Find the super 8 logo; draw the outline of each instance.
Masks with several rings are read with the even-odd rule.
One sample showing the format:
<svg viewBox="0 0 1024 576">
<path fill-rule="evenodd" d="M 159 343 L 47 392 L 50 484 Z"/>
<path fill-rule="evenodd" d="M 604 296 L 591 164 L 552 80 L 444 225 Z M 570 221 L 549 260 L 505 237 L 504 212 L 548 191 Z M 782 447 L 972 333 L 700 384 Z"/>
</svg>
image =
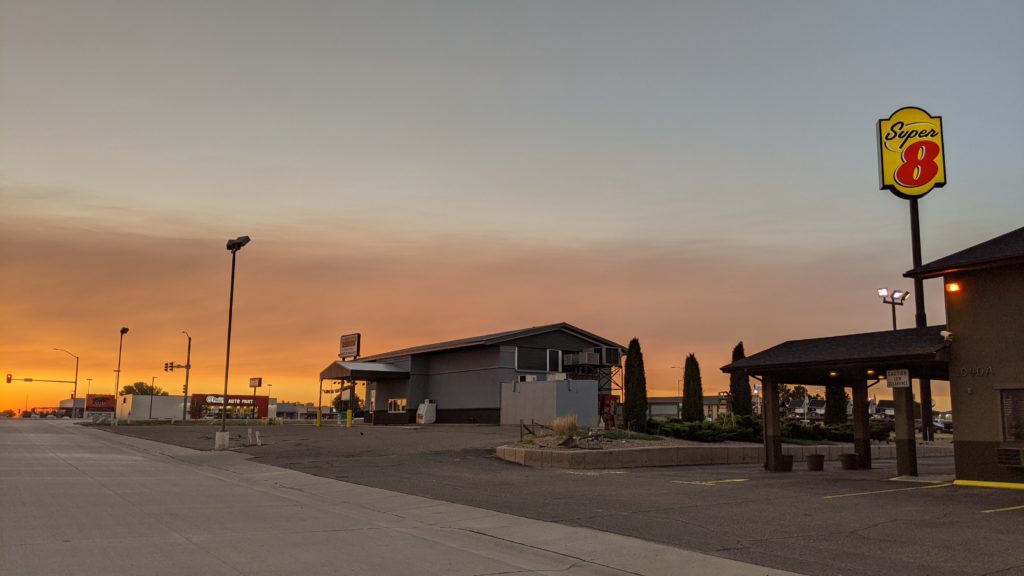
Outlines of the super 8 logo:
<svg viewBox="0 0 1024 576">
<path fill-rule="evenodd" d="M 921 197 L 936 187 L 943 187 L 946 183 L 941 116 L 933 117 L 924 110 L 916 107 L 906 107 L 896 111 L 887 119 L 881 119 L 878 123 L 878 135 L 880 178 L 880 188 L 889 190 L 900 197 L 909 199 Z"/>
</svg>

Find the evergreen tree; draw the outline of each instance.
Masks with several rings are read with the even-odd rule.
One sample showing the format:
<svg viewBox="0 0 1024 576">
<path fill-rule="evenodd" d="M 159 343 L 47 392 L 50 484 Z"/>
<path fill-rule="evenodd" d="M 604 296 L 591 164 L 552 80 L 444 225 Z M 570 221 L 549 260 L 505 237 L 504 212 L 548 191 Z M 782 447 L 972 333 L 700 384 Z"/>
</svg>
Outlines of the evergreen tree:
<svg viewBox="0 0 1024 576">
<path fill-rule="evenodd" d="M 625 364 L 624 384 L 625 402 L 623 411 L 626 427 L 642 431 L 646 429 L 648 410 L 645 372 L 642 353 L 638 339 L 634 338 L 629 343 Z"/>
<path fill-rule="evenodd" d="M 826 388 L 825 400 L 826 404 L 825 409 L 825 424 L 830 425 L 847 424 L 847 395 L 844 388 L 839 385 L 828 385 Z"/>
<path fill-rule="evenodd" d="M 699 364 L 695 356 L 692 352 L 686 358 L 684 365 L 682 411 L 682 421 L 699 422 L 705 420 L 702 385 Z"/>
<path fill-rule="evenodd" d="M 730 393 L 732 400 L 732 411 L 737 416 L 742 416 L 751 415 L 753 411 L 751 390 L 749 382 L 749 377 L 743 374 L 735 373 L 730 375 Z M 732 355 L 732 361 L 735 362 L 746 357 L 742 340 L 734 348 Z"/>
</svg>

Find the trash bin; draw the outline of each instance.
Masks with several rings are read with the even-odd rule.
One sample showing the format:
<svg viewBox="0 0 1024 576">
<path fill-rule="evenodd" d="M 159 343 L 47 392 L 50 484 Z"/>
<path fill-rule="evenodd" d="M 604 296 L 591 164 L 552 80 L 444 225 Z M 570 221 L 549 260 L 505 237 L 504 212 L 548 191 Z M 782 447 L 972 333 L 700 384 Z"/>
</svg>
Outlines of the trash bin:
<svg viewBox="0 0 1024 576">
<path fill-rule="evenodd" d="M 858 469 L 858 455 L 854 453 L 845 453 L 840 455 L 840 462 L 842 470 L 853 470 Z"/>
<path fill-rule="evenodd" d="M 806 463 L 809 471 L 823 471 L 824 465 L 825 456 L 822 454 L 808 454 L 805 458 Z"/>
</svg>

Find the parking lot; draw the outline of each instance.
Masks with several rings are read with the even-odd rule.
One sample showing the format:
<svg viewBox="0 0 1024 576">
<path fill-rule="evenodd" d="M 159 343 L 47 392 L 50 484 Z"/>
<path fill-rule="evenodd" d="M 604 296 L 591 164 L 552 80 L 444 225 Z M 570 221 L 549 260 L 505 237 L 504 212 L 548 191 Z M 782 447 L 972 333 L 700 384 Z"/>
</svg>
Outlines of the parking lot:
<svg viewBox="0 0 1024 576">
<path fill-rule="evenodd" d="M 1020 528 L 1024 523 L 1024 492 L 951 486 L 953 465 L 950 457 L 920 460 L 921 482 L 894 481 L 895 461 L 876 461 L 873 471 L 843 471 L 830 462 L 824 472 L 765 473 L 759 466 L 713 466 L 581 471 L 530 469 L 493 458 L 493 447 L 519 438 L 516 429 L 476 426 L 316 428 L 286 427 L 261 428 L 267 445 L 239 449 L 262 462 L 319 476 L 569 525 L 588 527 L 752 563 L 814 575 L 878 574 L 930 575 L 1024 574 L 1024 549 Z M 119 432 L 204 449 L 212 446 L 213 426 L 122 426 Z"/>
</svg>

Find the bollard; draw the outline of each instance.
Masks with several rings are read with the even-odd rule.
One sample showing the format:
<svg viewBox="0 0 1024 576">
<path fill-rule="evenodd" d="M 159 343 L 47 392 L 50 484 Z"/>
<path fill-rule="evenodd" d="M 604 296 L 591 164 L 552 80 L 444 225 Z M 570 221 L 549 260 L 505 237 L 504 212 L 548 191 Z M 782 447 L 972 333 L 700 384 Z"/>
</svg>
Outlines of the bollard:
<svg viewBox="0 0 1024 576">
<path fill-rule="evenodd" d="M 251 428 L 247 428 L 247 445 L 249 446 L 253 445 L 254 441 L 253 440 L 253 429 Z"/>
<path fill-rule="evenodd" d="M 260 431 L 256 431 L 255 433 L 256 445 L 258 446 L 262 446 Z"/>
<path fill-rule="evenodd" d="M 353 412 L 350 408 L 346 412 L 346 427 L 350 429 L 353 425 Z"/>
</svg>

